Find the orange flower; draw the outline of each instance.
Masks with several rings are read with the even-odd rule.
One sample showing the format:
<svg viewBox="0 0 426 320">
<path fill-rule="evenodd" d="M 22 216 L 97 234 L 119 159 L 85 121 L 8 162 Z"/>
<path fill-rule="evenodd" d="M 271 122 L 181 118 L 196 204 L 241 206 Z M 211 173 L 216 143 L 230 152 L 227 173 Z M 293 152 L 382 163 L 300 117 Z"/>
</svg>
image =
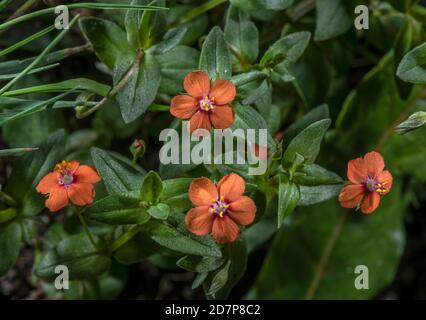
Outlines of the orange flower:
<svg viewBox="0 0 426 320">
<path fill-rule="evenodd" d="M 49 196 L 45 203 L 46 207 L 52 212 L 58 211 L 68 205 L 70 201 L 77 206 L 83 206 L 92 203 L 95 196 L 94 184 L 100 181 L 100 178 L 94 169 L 85 165 L 81 165 L 76 161 L 63 161 L 56 165 L 54 171 L 43 177 L 36 188 L 38 192 Z"/>
<path fill-rule="evenodd" d="M 200 71 L 196 71 L 188 74 L 184 80 L 184 89 L 189 94 L 175 96 L 172 100 L 170 110 L 171 114 L 177 118 L 182 119 L 190 119 L 189 129 L 190 133 L 199 128 L 205 129 L 211 131 L 213 127 L 219 129 L 225 129 L 231 126 L 234 121 L 234 111 L 229 105 L 234 99 L 236 95 L 236 87 L 231 81 L 225 80 L 216 80 L 211 88 L 210 85 L 210 80 L 207 73 Z"/>
<path fill-rule="evenodd" d="M 243 196 L 245 189 L 245 181 L 239 175 L 232 173 L 222 178 L 216 186 L 210 179 L 203 177 L 194 180 L 189 187 L 189 197 L 191 201 L 196 207 L 188 211 L 185 218 L 186 225 L 191 232 L 199 236 L 205 235 L 211 233 L 215 241 L 221 244 L 235 241 L 239 234 L 240 230 L 239 225 L 245 226 L 253 222 L 257 208 L 253 200 L 247 196 Z"/>
<path fill-rule="evenodd" d="M 376 210 L 380 202 L 380 196 L 387 194 L 391 190 L 393 180 L 390 171 L 384 171 L 384 160 L 380 153 L 373 151 L 364 155 L 364 158 L 359 158 L 349 161 L 348 165 L 347 176 L 351 183 L 343 188 L 339 195 L 339 200 L 342 207 L 347 208 L 351 208 L 360 207 L 362 212 L 366 214 L 369 214 Z"/>
</svg>

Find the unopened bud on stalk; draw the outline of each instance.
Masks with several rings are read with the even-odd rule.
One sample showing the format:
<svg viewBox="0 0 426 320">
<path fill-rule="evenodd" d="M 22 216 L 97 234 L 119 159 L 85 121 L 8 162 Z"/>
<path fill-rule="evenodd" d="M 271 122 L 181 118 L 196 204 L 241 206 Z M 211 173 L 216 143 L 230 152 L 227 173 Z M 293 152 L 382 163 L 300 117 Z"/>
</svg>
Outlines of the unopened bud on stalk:
<svg viewBox="0 0 426 320">
<path fill-rule="evenodd" d="M 426 123 L 426 112 L 422 111 L 420 111 L 413 114 L 405 121 L 398 125 L 395 129 L 396 132 L 400 134 L 404 134 L 408 132 L 416 129 L 422 126 Z"/>
<path fill-rule="evenodd" d="M 133 158 L 132 162 L 135 164 L 138 158 L 142 158 L 145 152 L 146 148 L 145 142 L 141 139 L 136 139 L 131 145 L 129 149 L 133 156 Z"/>
</svg>

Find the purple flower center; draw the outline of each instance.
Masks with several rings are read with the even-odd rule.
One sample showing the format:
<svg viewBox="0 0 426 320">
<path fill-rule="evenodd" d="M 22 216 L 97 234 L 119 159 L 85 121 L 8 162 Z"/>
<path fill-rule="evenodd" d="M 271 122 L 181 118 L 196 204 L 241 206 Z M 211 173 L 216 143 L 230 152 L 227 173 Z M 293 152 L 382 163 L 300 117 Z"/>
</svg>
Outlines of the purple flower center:
<svg viewBox="0 0 426 320">
<path fill-rule="evenodd" d="M 387 193 L 388 192 L 388 188 L 386 187 L 386 183 L 382 183 L 380 182 L 376 179 L 369 176 L 365 181 L 364 184 L 365 188 L 370 192 L 376 192 L 381 195 L 383 195 Z"/>
<path fill-rule="evenodd" d="M 377 183 L 376 179 L 372 178 L 369 176 L 366 180 L 364 184 L 365 184 L 366 189 L 370 192 L 372 192 L 376 191 L 377 187 Z"/>
<path fill-rule="evenodd" d="M 74 178 L 72 174 L 70 173 L 65 173 L 67 174 L 62 174 L 60 178 L 59 179 L 59 184 L 67 187 L 71 185 L 74 181 Z"/>
<path fill-rule="evenodd" d="M 229 205 L 226 201 L 225 202 L 223 197 L 220 197 L 220 198 L 212 200 L 211 203 L 210 208 L 210 212 L 221 218 L 223 218 L 226 213 L 227 215 L 228 211 Z"/>
<path fill-rule="evenodd" d="M 214 110 L 216 106 L 214 103 L 214 97 L 205 96 L 203 99 L 198 102 L 198 105 L 201 111 L 208 112 Z"/>
</svg>

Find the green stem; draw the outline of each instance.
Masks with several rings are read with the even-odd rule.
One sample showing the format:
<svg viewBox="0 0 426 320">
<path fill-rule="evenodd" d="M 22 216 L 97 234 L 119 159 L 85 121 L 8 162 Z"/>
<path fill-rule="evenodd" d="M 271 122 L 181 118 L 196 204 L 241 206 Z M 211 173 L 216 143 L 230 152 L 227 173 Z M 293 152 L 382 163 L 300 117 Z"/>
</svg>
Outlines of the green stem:
<svg viewBox="0 0 426 320">
<path fill-rule="evenodd" d="M 0 57 L 4 56 L 18 49 L 35 40 L 54 30 L 56 28 L 53 26 L 51 26 L 38 32 L 26 38 L 7 48 L 1 51 L 0 52 Z"/>
<path fill-rule="evenodd" d="M 86 222 L 82 214 L 81 215 L 81 210 L 78 208 L 76 208 L 76 212 L 82 226 L 85 232 L 93 246 L 97 249 L 98 249 L 98 247 L 94 239 Z"/>
<path fill-rule="evenodd" d="M 0 96 L 10 88 L 18 81 L 23 77 L 41 62 L 44 58 L 62 39 L 65 35 L 70 29 L 64 29 L 64 30 L 60 32 L 57 36 L 40 54 L 35 60 L 31 63 L 16 77 L 5 85 L 0 91 Z M 81 15 L 76 15 L 72 20 L 70 23 L 70 28 L 77 21 L 80 16 Z"/>
<path fill-rule="evenodd" d="M 27 0 L 24 4 L 15 11 L 6 21 L 11 21 L 18 18 L 22 16 L 28 11 L 32 9 L 36 4 L 37 0 Z M 0 30 L 0 34 L 1 34 L 6 30 L 2 29 L 4 30 Z"/>
<path fill-rule="evenodd" d="M 143 50 L 139 50 L 136 56 L 135 60 L 132 65 L 127 72 L 116 86 L 109 92 L 107 96 L 102 99 L 99 103 L 85 112 L 77 115 L 77 119 L 82 119 L 92 114 L 105 104 L 107 103 L 109 99 L 114 98 L 123 88 L 128 82 L 134 73 L 139 71 L 140 64 L 144 55 Z"/>
<path fill-rule="evenodd" d="M 153 11 L 164 10 L 168 10 L 168 8 L 154 6 L 136 5 L 115 4 L 93 3 L 75 3 L 67 5 L 68 9 L 95 9 L 108 10 L 112 9 L 123 10 L 131 9 L 136 10 L 149 10 Z M 0 30 L 8 29 L 10 27 L 20 23 L 26 21 L 45 15 L 54 13 L 56 7 L 51 7 L 35 11 L 30 13 L 16 18 L 12 20 L 6 22 L 0 25 Z"/>
<path fill-rule="evenodd" d="M 348 211 L 346 209 L 341 215 L 330 236 L 324 248 L 323 252 L 321 256 L 318 264 L 315 270 L 314 275 L 311 281 L 306 294 L 305 299 L 308 300 L 312 300 L 319 286 L 320 282 L 323 277 L 324 273 L 332 252 L 334 248 L 338 238 L 347 219 L 348 215 Z"/>
<path fill-rule="evenodd" d="M 4 0 L 0 2 L 0 11 L 1 11 L 7 7 L 12 1 L 13 0 Z"/>
<path fill-rule="evenodd" d="M 189 11 L 185 14 L 177 21 L 176 25 L 185 23 L 194 18 L 214 8 L 219 5 L 223 4 L 224 3 L 229 0 L 210 0 L 203 4 L 203 5 L 195 7 L 195 8 Z"/>
<path fill-rule="evenodd" d="M 142 225 L 133 225 L 129 230 L 114 241 L 111 247 L 111 251 L 114 252 L 131 239 L 139 232 L 142 227 Z"/>
</svg>

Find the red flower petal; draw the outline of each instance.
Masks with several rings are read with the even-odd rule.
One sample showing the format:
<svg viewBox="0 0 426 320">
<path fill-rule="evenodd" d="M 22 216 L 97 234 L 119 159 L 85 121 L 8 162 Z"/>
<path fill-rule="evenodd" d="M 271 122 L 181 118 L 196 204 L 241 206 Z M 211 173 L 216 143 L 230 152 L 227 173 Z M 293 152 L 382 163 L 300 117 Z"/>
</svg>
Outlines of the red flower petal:
<svg viewBox="0 0 426 320">
<path fill-rule="evenodd" d="M 231 103 L 234 99 L 236 95 L 236 88 L 234 84 L 230 81 L 228 80 L 219 80 L 215 81 L 212 88 L 210 92 L 210 98 L 214 98 L 214 103 L 217 105 L 225 105 Z"/>
<path fill-rule="evenodd" d="M 194 113 L 198 110 L 197 105 L 197 100 L 194 98 L 190 96 L 186 95 L 180 95 L 176 96 L 172 99 L 170 109 L 170 113 L 177 118 L 182 119 L 188 119 L 192 117 Z"/>
<path fill-rule="evenodd" d="M 223 177 L 219 182 L 217 186 L 218 191 L 220 196 L 224 198 L 226 202 L 232 202 L 237 200 L 243 195 L 245 188 L 245 183 L 244 179 L 235 173 L 231 173 Z"/>
<path fill-rule="evenodd" d="M 189 188 L 189 197 L 192 203 L 197 206 L 203 206 L 210 205 L 212 200 L 217 200 L 218 193 L 215 184 L 209 179 L 205 177 L 201 177 L 194 180 L 191 184 Z"/>
<path fill-rule="evenodd" d="M 216 218 L 213 223 L 212 232 L 212 236 L 214 240 L 220 244 L 226 244 L 224 243 L 234 242 L 237 238 L 240 232 L 239 228 L 233 220 L 225 215 L 223 218 Z"/>
<path fill-rule="evenodd" d="M 189 210 L 185 217 L 185 222 L 189 230 L 193 233 L 199 236 L 205 235 L 211 232 L 214 218 L 209 211 L 209 206 L 200 206 Z"/>
<path fill-rule="evenodd" d="M 362 185 L 358 184 L 354 184 L 356 185 L 351 185 L 345 186 L 342 190 L 339 195 L 339 201 L 342 207 L 347 208 L 354 208 L 358 206 L 362 199 L 365 194 L 365 189 Z"/>
<path fill-rule="evenodd" d="M 56 187 L 50 190 L 49 197 L 45 202 L 45 206 L 52 212 L 56 212 L 67 206 L 69 204 L 69 200 L 67 194 L 67 192 L 65 188 L 61 186 L 56 186 Z"/>
<path fill-rule="evenodd" d="M 201 111 L 197 112 L 191 117 L 189 125 L 191 135 L 195 130 L 200 129 L 204 129 L 210 132 L 212 128 L 209 116 L 210 115 L 206 112 L 199 112 Z"/>
<path fill-rule="evenodd" d="M 348 178 L 352 183 L 356 184 L 363 183 L 367 177 L 368 175 L 367 170 L 364 159 L 360 158 L 356 158 L 348 162 L 347 174 Z"/>
<path fill-rule="evenodd" d="M 365 166 L 368 174 L 373 177 L 377 177 L 384 169 L 385 165 L 384 160 L 381 154 L 375 151 L 374 151 L 367 153 L 364 157 Z"/>
<path fill-rule="evenodd" d="M 86 165 L 82 165 L 76 170 L 75 174 L 75 178 L 76 182 L 81 183 L 92 183 L 92 184 L 96 183 L 100 181 L 100 178 L 96 171 L 91 167 Z"/>
<path fill-rule="evenodd" d="M 59 173 L 55 172 L 51 172 L 44 176 L 40 181 L 36 187 L 37 192 L 44 194 L 46 194 L 50 193 L 52 189 L 56 188 L 60 185 L 59 184 L 58 182 L 60 177 Z"/>
<path fill-rule="evenodd" d="M 390 172 L 386 170 L 382 172 L 377 176 L 377 178 L 378 182 L 382 184 L 384 189 L 388 190 L 382 194 L 384 194 L 388 193 L 392 187 L 393 182 L 393 178 Z"/>
<path fill-rule="evenodd" d="M 379 205 L 380 201 L 380 196 L 378 193 L 374 192 L 370 192 L 364 199 L 362 202 L 361 209 L 361 211 L 365 214 L 369 214 L 375 211 Z"/>
<path fill-rule="evenodd" d="M 211 112 L 210 113 L 210 119 L 212 124 L 214 128 L 220 129 L 224 129 L 228 128 L 233 124 L 235 116 L 234 117 L 234 112 L 232 108 L 228 106 L 219 106 L 221 107 L 217 107 Z"/>
<path fill-rule="evenodd" d="M 72 203 L 78 206 L 84 206 L 92 203 L 95 195 L 93 185 L 90 183 L 74 183 L 67 188 L 67 193 Z"/>
<path fill-rule="evenodd" d="M 74 160 L 70 161 L 69 160 L 69 164 L 71 168 L 70 171 L 72 174 L 79 168 L 80 164 L 78 161 Z"/>
<path fill-rule="evenodd" d="M 229 206 L 229 211 L 230 209 L 229 215 L 234 221 L 240 225 L 247 225 L 251 224 L 254 220 L 257 209 L 255 204 L 253 200 L 246 196 L 241 196 L 237 201 L 231 202 Z"/>
<path fill-rule="evenodd" d="M 184 81 L 184 88 L 187 93 L 193 97 L 199 99 L 203 98 L 209 94 L 210 88 L 210 80 L 208 74 L 204 72 L 200 71 L 190 72 L 185 78 Z"/>
</svg>

